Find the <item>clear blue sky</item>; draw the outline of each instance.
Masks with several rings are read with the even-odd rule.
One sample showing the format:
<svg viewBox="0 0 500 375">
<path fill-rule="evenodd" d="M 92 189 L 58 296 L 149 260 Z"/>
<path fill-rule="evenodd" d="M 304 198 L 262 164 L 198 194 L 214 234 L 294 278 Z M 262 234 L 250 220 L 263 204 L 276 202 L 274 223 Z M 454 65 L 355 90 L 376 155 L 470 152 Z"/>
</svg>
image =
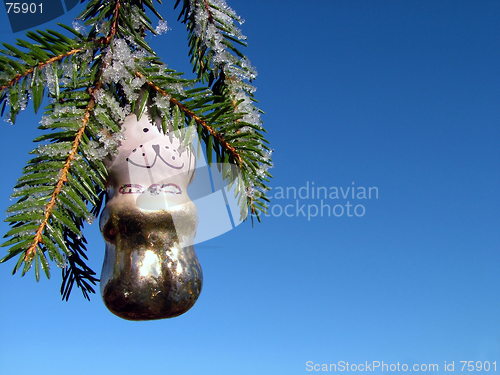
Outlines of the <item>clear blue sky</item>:
<svg viewBox="0 0 500 375">
<path fill-rule="evenodd" d="M 217 374 L 307 374 L 307 364 L 383 362 L 387 364 L 438 364 L 442 374 L 445 362 L 455 362 L 455 372 L 461 372 L 461 361 L 496 361 L 500 372 L 500 240 L 499 227 L 500 147 L 500 3 L 492 1 L 301 1 L 227 0 L 246 21 L 241 27 L 249 42 L 247 54 L 258 71 L 256 94 L 274 152 L 272 207 L 276 215 L 251 228 L 250 222 L 196 247 L 204 274 L 203 293 L 193 309 L 175 319 L 140 323 L 121 320 L 107 311 L 98 294 L 88 303 L 75 290 L 68 303 L 59 301 L 60 275 L 54 264 L 52 280 L 35 283 L 34 274 L 9 276 L 14 264 L 0 265 L 0 374 L 9 374 Z M 0 210 L 6 210 L 11 192 L 31 149 L 38 118 L 27 111 L 14 126 L 2 124 L 0 154 L 4 175 L 0 190 Z M 172 11 L 173 0 L 159 7 L 172 30 L 150 41 L 170 67 L 189 72 L 185 31 Z M 379 197 L 326 199 L 292 197 L 280 199 L 279 189 L 311 187 L 313 183 L 332 192 L 350 187 L 377 187 Z M 105 245 L 95 223 L 86 230 L 91 265 L 100 272 Z M 364 206 L 364 216 L 306 216 L 322 204 Z M 70 23 L 82 6 L 56 21 Z M 1 40 L 11 42 L 21 34 L 0 34 Z M 288 217 L 280 211 L 288 206 Z"/>
</svg>

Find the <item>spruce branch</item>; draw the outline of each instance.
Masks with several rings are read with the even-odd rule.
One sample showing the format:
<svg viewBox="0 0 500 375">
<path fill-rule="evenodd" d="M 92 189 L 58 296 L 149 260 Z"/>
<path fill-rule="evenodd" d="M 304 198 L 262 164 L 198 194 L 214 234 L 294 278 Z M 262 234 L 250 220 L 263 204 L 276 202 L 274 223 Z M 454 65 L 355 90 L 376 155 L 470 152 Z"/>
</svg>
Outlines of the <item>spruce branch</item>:
<svg viewBox="0 0 500 375">
<path fill-rule="evenodd" d="M 269 158 L 273 151 L 266 146 L 267 141 L 259 133 L 265 131 L 261 125 L 260 115 L 261 111 L 254 106 L 255 101 L 253 94 L 255 88 L 245 81 L 251 82 L 256 76 L 256 72 L 245 55 L 238 50 L 235 45 L 246 46 L 246 38 L 234 24 L 234 21 L 243 23 L 242 19 L 222 0 L 184 0 L 179 17 L 186 24 L 189 34 L 190 53 L 193 70 L 201 82 L 208 81 L 214 95 L 214 99 L 221 103 L 231 103 L 233 113 L 239 117 L 232 118 L 231 122 L 222 123 L 216 130 L 224 135 L 224 140 L 236 148 L 243 161 L 240 165 L 242 176 L 245 182 L 245 187 L 239 189 L 238 193 L 245 195 L 252 214 L 260 221 L 260 212 L 266 212 L 268 200 L 265 193 L 268 188 L 265 183 L 271 176 L 267 169 L 273 166 Z M 182 1 L 178 0 L 175 5 L 176 8 Z M 241 214 L 246 219 L 246 212 Z"/>
<path fill-rule="evenodd" d="M 189 55 L 196 78 L 187 80 L 174 70 L 168 69 L 144 39 L 147 32 L 156 33 L 145 11 L 150 11 L 162 21 L 151 0 L 91 0 L 79 18 L 91 30 L 87 32 L 60 24 L 73 38 L 51 30 L 26 33 L 33 42 L 18 40 L 17 44 L 25 50 L 6 45 L 7 50 L 0 52 L 0 103 L 3 115 L 8 103 L 11 122 L 15 122 L 16 114 L 26 106 L 29 97 L 37 111 L 45 95 L 50 100 L 39 128 L 48 131 L 34 140 L 44 143 L 31 152 L 36 155 L 24 169 L 13 195 L 18 201 L 9 207 L 7 220 L 11 227 L 2 246 L 9 246 L 8 253 L 0 262 L 19 256 L 13 274 L 23 267 L 22 276 L 34 265 L 37 281 L 41 269 L 50 277 L 48 260 L 54 261 L 62 270 L 61 295 L 67 300 L 75 284 L 87 299 L 98 279 L 86 263 L 86 241 L 82 232 L 84 224 L 99 215 L 105 195 L 106 170 L 102 159 L 113 155 L 120 143 L 121 125 L 127 115 L 133 112 L 140 114 L 150 110 L 161 118 L 164 132 L 173 124 L 174 129 L 194 125 L 206 146 L 207 161 L 210 165 L 215 154 L 217 164 L 230 164 L 231 168 L 222 171 L 223 175 L 235 189 L 242 207 L 242 219 L 247 219 L 249 210 L 252 218 L 266 212 L 266 207 L 271 151 L 264 137 L 260 110 L 255 107 L 254 87 L 250 85 L 256 74 L 249 61 L 235 46 L 246 46 L 245 38 L 233 23 L 243 21 L 221 0 L 184 0 L 180 15 L 188 30 Z M 235 175 L 242 175 L 236 184 Z"/>
<path fill-rule="evenodd" d="M 45 228 L 51 216 L 55 205 L 64 185 L 68 180 L 67 176 L 72 163 L 76 155 L 87 124 L 89 120 L 91 112 L 95 105 L 94 97 L 92 98 L 87 106 L 82 120 L 82 124 L 76 135 L 70 152 L 61 171 L 59 179 L 51 196 L 50 200 L 44 210 L 44 217 L 42 222 L 37 229 L 32 243 L 26 252 L 25 258 L 25 262 L 30 261 L 33 257 L 37 250 L 38 245 L 43 241 L 42 236 L 45 230 Z M 100 80 L 96 86 L 96 90 L 100 89 Z M 90 93 L 92 96 L 92 89 Z"/>
</svg>

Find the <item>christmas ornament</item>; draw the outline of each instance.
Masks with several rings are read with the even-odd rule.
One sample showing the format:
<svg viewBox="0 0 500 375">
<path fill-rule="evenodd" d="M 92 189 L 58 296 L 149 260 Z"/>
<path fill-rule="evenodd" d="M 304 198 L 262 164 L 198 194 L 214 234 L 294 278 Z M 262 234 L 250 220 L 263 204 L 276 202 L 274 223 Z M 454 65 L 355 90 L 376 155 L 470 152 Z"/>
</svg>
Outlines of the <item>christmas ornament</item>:
<svg viewBox="0 0 500 375">
<path fill-rule="evenodd" d="M 101 295 L 108 309 L 119 317 L 130 320 L 144 320 L 168 318 L 181 315 L 192 307 L 200 294 L 202 286 L 202 271 L 192 244 L 198 221 L 197 209 L 187 194 L 187 188 L 193 179 L 195 171 L 195 156 L 190 147 L 183 144 L 180 131 L 171 131 L 167 134 L 163 134 L 160 121 L 153 122 L 146 112 L 138 121 L 136 114 L 127 116 L 122 126 L 123 137 L 116 156 L 106 162 L 109 175 L 107 182 L 108 200 L 100 219 L 100 228 L 106 243 L 106 252 L 101 278 Z"/>
</svg>

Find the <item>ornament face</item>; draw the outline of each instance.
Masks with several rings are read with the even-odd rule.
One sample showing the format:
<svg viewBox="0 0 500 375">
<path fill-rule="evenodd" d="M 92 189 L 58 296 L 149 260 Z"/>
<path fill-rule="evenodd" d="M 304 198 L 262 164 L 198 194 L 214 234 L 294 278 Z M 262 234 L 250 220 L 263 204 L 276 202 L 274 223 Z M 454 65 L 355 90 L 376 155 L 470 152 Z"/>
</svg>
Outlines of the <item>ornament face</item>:
<svg viewBox="0 0 500 375">
<path fill-rule="evenodd" d="M 148 320 L 174 317 L 182 314 L 192 307 L 200 294 L 202 285 L 202 271 L 192 244 L 196 233 L 198 218 L 196 207 L 187 194 L 187 187 L 194 178 L 195 156 L 188 146 L 184 147 L 178 131 L 164 135 L 145 113 L 138 122 L 135 114 L 128 115 L 122 126 L 125 139 L 120 143 L 117 156 L 107 162 L 108 175 L 107 186 L 108 200 L 100 219 L 100 228 L 106 243 L 106 252 L 101 277 L 101 295 L 109 310 L 120 317 L 130 320 Z"/>
</svg>

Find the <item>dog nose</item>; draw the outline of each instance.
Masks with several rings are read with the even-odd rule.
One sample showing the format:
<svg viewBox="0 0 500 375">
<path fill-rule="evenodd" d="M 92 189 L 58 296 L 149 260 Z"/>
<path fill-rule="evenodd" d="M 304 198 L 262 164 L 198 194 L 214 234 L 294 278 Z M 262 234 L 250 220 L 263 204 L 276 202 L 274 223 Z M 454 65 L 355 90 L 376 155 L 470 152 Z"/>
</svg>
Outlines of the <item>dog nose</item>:
<svg viewBox="0 0 500 375">
<path fill-rule="evenodd" d="M 156 154 L 157 154 L 158 156 L 160 147 L 157 143 L 156 145 L 152 145 L 152 147 Z"/>
</svg>

